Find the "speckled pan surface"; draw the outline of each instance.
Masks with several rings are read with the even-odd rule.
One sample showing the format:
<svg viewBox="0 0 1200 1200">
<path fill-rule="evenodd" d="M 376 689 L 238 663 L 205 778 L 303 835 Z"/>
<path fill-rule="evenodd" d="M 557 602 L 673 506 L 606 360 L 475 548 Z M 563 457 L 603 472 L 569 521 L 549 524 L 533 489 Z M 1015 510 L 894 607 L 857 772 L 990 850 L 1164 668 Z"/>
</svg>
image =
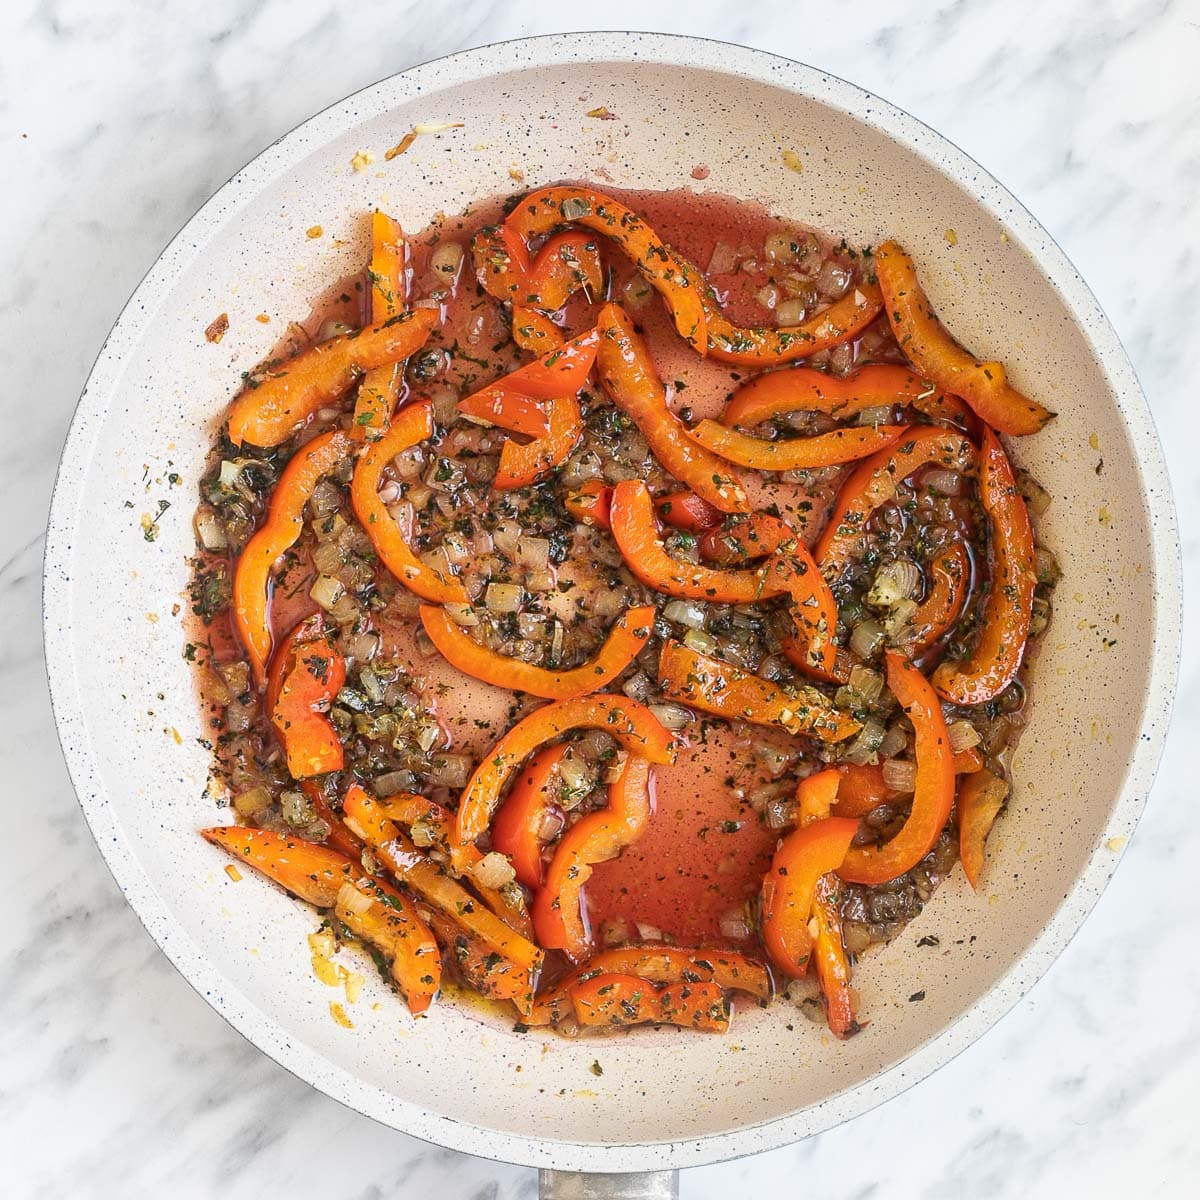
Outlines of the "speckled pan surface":
<svg viewBox="0 0 1200 1200">
<path fill-rule="evenodd" d="M 1038 224 L 978 166 L 925 127 L 860 89 L 789 61 L 719 43 L 644 35 L 588 34 L 511 43 L 456 55 L 382 82 L 317 116 L 263 153 L 199 212 L 149 272 L 103 348 L 71 428 L 55 493 L 46 558 L 46 642 L 55 710 L 70 771 L 98 843 L 140 918 L 191 983 L 250 1040 L 311 1084 L 385 1123 L 451 1147 L 519 1162 L 585 1170 L 631 1170 L 693 1165 L 776 1146 L 839 1122 L 906 1088 L 981 1034 L 1032 984 L 1077 928 L 1111 874 L 1147 795 L 1173 695 L 1179 632 L 1179 567 L 1167 478 L 1145 403 L 1120 344 L 1087 288 Z M 345 1030 L 330 1018 L 332 991 L 312 977 L 304 939 L 313 917 L 259 880 L 229 881 L 221 854 L 194 836 L 215 814 L 203 791 L 208 760 L 179 627 L 196 483 L 210 435 L 244 371 L 268 350 L 284 321 L 366 256 L 366 211 L 380 204 L 413 229 L 478 197 L 512 189 L 514 165 L 530 186 L 570 176 L 635 187 L 695 186 L 763 200 L 780 213 L 870 244 L 895 235 L 914 252 L 934 302 L 968 346 L 1009 363 L 1015 382 L 1061 414 L 1044 434 L 1020 442 L 1019 455 L 1056 497 L 1041 531 L 1066 568 L 1053 625 L 1035 667 L 1036 717 L 1020 746 L 1012 807 L 994 835 L 986 892 L 973 896 L 958 872 L 896 944 L 862 961 L 857 979 L 872 1025 L 843 1046 L 784 1006 L 742 1015 L 724 1040 L 652 1031 L 598 1044 L 519 1034 L 452 1005 L 417 1023 L 380 987 L 369 985 Z M 390 163 L 383 154 L 416 121 L 463 121 L 463 129 L 425 138 Z M 205 342 L 203 329 L 223 311 L 231 326 L 219 346 Z M 603 104 L 619 118 L 599 123 L 584 112 Z M 141 522 L 168 501 L 148 542 Z M 797 152 L 804 171 L 786 170 L 781 150 Z M 350 165 L 359 151 L 375 156 L 364 171 Z M 711 168 L 703 184 L 690 179 L 698 162 Z"/>
</svg>

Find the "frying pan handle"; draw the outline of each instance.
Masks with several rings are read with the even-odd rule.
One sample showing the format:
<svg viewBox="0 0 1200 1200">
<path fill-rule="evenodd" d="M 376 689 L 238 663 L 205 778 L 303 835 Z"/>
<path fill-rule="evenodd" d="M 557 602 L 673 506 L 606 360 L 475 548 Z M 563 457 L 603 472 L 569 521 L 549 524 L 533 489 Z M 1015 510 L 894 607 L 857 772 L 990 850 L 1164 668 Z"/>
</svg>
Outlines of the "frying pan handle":
<svg viewBox="0 0 1200 1200">
<path fill-rule="evenodd" d="M 539 1200 L 679 1200 L 679 1173 L 675 1171 L 611 1174 L 574 1173 L 542 1169 L 539 1173 Z"/>
</svg>

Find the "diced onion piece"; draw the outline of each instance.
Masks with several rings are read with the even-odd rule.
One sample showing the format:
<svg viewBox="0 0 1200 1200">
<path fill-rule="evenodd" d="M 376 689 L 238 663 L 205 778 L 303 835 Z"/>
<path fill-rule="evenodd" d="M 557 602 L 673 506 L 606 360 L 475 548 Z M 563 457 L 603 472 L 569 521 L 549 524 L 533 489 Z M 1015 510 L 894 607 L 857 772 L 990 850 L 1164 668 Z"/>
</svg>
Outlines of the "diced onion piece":
<svg viewBox="0 0 1200 1200">
<path fill-rule="evenodd" d="M 433 782 L 449 788 L 461 788 L 465 786 L 473 765 L 472 759 L 468 755 L 446 753 L 437 755 L 432 762 L 431 768 L 427 773 L 427 778 Z"/>
<path fill-rule="evenodd" d="M 518 543 L 516 553 L 516 561 L 524 567 L 535 570 L 546 570 L 549 566 L 550 543 L 547 539 L 526 537 Z"/>
<path fill-rule="evenodd" d="M 961 493 L 963 481 L 961 474 L 939 467 L 934 467 L 925 472 L 922 478 L 923 485 L 932 492 L 949 497 L 957 496 Z"/>
<path fill-rule="evenodd" d="M 893 410 L 891 405 L 881 405 L 862 409 L 857 416 L 857 423 L 861 426 L 877 426 L 889 423 Z"/>
<path fill-rule="evenodd" d="M 866 706 L 873 705 L 881 696 L 884 686 L 884 677 L 879 673 L 857 663 L 850 671 L 849 680 L 849 686 L 862 700 Z"/>
<path fill-rule="evenodd" d="M 501 554 L 510 559 L 515 558 L 522 538 L 522 530 L 519 524 L 512 520 L 503 520 L 497 523 L 493 535 L 495 548 Z"/>
<path fill-rule="evenodd" d="M 980 744 L 982 740 L 981 736 L 973 724 L 968 720 L 962 719 L 951 722 L 947 725 L 947 733 L 951 751 L 956 754 L 971 748 Z"/>
<path fill-rule="evenodd" d="M 224 524 L 214 511 L 210 509 L 201 509 L 197 514 L 195 522 L 196 531 L 204 550 L 215 552 L 228 548 L 228 539 Z"/>
<path fill-rule="evenodd" d="M 569 809 L 576 806 L 580 800 L 594 788 L 598 778 L 598 773 L 594 767 L 584 760 L 583 756 L 569 751 L 558 763 L 558 771 L 562 784 L 562 806 Z"/>
<path fill-rule="evenodd" d="M 849 639 L 849 649 L 857 656 L 862 659 L 869 659 L 873 657 L 884 643 L 886 636 L 882 627 L 879 622 L 873 619 L 867 619 L 854 626 Z"/>
<path fill-rule="evenodd" d="M 397 770 L 379 776 L 373 781 L 372 789 L 379 798 L 386 798 L 401 792 L 410 790 L 417 784 L 417 779 L 414 773 L 408 770 Z"/>
<path fill-rule="evenodd" d="M 789 264 L 795 262 L 799 253 L 799 247 L 795 238 L 789 234 L 781 233 L 775 233 L 767 236 L 764 243 L 765 256 L 769 262 L 779 264 Z"/>
<path fill-rule="evenodd" d="M 663 616 L 669 621 L 686 626 L 691 629 L 701 630 L 705 627 L 707 616 L 707 609 L 703 604 L 690 600 L 675 599 L 669 602 L 663 609 Z"/>
<path fill-rule="evenodd" d="M 339 579 L 327 574 L 319 574 L 310 589 L 310 596 L 319 606 L 330 613 L 345 594 L 345 590 Z"/>
<path fill-rule="evenodd" d="M 1055 585 L 1061 577 L 1062 573 L 1056 556 L 1049 550 L 1041 546 L 1037 546 L 1034 553 L 1034 570 L 1038 584 Z"/>
<path fill-rule="evenodd" d="M 888 728 L 878 750 L 878 754 L 881 760 L 893 758 L 904 751 L 908 744 L 908 739 L 902 727 L 898 724 L 894 724 Z"/>
<path fill-rule="evenodd" d="M 318 542 L 312 553 L 312 562 L 320 574 L 331 576 L 335 576 L 345 563 L 345 559 L 341 545 L 336 540 Z"/>
<path fill-rule="evenodd" d="M 640 703 L 644 703 L 651 694 L 654 686 L 652 682 L 644 672 L 637 672 L 628 679 L 621 687 L 624 694 Z"/>
<path fill-rule="evenodd" d="M 507 583 L 489 583 L 486 588 L 485 595 L 485 607 L 490 611 L 496 613 L 514 613 L 520 610 L 523 597 L 523 590 L 520 585 Z"/>
<path fill-rule="evenodd" d="M 515 871 L 508 857 L 496 851 L 492 851 L 477 862 L 472 869 L 472 876 L 479 885 L 491 889 L 498 889 L 515 880 Z"/>
<path fill-rule="evenodd" d="M 877 752 L 885 737 L 885 729 L 882 723 L 874 718 L 867 718 L 856 738 L 848 745 L 843 757 L 845 761 L 859 765 L 876 762 Z"/>
<path fill-rule="evenodd" d="M 658 942 L 663 940 L 663 935 L 662 930 L 655 926 L 641 922 L 635 922 L 638 933 L 640 939 L 645 942 Z"/>
<path fill-rule="evenodd" d="M 314 819 L 316 814 L 311 801 L 302 791 L 288 789 L 282 792 L 280 798 L 281 813 L 285 821 L 293 827 L 301 827 L 306 825 Z"/>
<path fill-rule="evenodd" d="M 1024 471 L 1017 471 L 1017 485 L 1029 508 L 1037 516 L 1043 515 L 1051 505 L 1052 497 L 1031 474 Z"/>
<path fill-rule="evenodd" d="M 724 241 L 718 241 L 715 245 L 707 267 L 706 274 L 710 275 L 719 274 L 726 274 L 733 271 L 737 262 L 737 252 L 734 246 Z"/>
<path fill-rule="evenodd" d="M 474 627 L 479 625 L 480 619 L 470 604 L 454 603 L 446 603 L 443 607 L 450 618 L 458 625 L 464 627 Z"/>
<path fill-rule="evenodd" d="M 633 276 L 624 287 L 623 294 L 626 305 L 635 309 L 643 308 L 651 296 L 651 290 L 649 285 L 639 274 Z"/>
<path fill-rule="evenodd" d="M 684 728 L 695 720 L 695 714 L 687 707 L 670 702 L 649 705 L 649 710 L 664 727 L 671 731 L 676 731 Z"/>
<path fill-rule="evenodd" d="M 270 792 L 264 786 L 258 785 L 247 789 L 236 796 L 233 801 L 233 806 L 238 815 L 244 817 L 252 817 L 270 807 L 272 800 Z"/>
<path fill-rule="evenodd" d="M 889 637 L 895 636 L 908 625 L 919 607 L 916 601 L 907 597 L 896 602 L 883 624 L 884 630 Z"/>
<path fill-rule="evenodd" d="M 758 289 L 755 294 L 755 300 L 761 306 L 769 310 L 774 310 L 779 302 L 780 296 L 779 288 L 772 284 L 768 284 Z"/>
<path fill-rule="evenodd" d="M 791 298 L 779 304 L 775 310 L 775 318 L 778 326 L 788 326 L 801 324 L 806 318 L 808 311 L 808 305 L 803 298 Z"/>
<path fill-rule="evenodd" d="M 347 882 L 342 884 L 337 896 L 336 905 L 339 910 L 343 910 L 353 915 L 361 915 L 367 912 L 375 902 L 372 897 L 362 892 L 351 883 Z"/>
<path fill-rule="evenodd" d="M 914 561 L 906 557 L 900 557 L 878 569 L 871 587 L 866 596 L 866 603 L 874 608 L 892 609 L 902 600 L 914 598 L 920 590 L 922 579 L 920 570 Z"/>
<path fill-rule="evenodd" d="M 904 760 L 893 758 L 885 761 L 882 766 L 882 776 L 885 787 L 892 791 L 899 793 L 912 793 L 915 787 L 916 777 L 916 763 L 910 760 Z"/>
<path fill-rule="evenodd" d="M 746 940 L 752 935 L 752 929 L 744 904 L 734 909 L 722 914 L 719 919 L 719 928 L 722 936 L 731 940 Z"/>
<path fill-rule="evenodd" d="M 697 629 L 689 629 L 682 639 L 684 644 L 690 649 L 702 654 L 711 655 L 717 651 L 718 647 L 716 639 L 707 633 Z"/>
<path fill-rule="evenodd" d="M 434 250 L 430 257 L 429 262 L 430 269 L 452 281 L 457 275 L 464 257 L 464 248 L 459 242 L 447 241 L 439 244 Z"/>
<path fill-rule="evenodd" d="M 552 570 L 546 569 L 533 569 L 528 572 L 525 579 L 525 585 L 529 591 L 536 593 L 544 593 L 554 590 L 556 583 L 556 579 Z"/>
</svg>

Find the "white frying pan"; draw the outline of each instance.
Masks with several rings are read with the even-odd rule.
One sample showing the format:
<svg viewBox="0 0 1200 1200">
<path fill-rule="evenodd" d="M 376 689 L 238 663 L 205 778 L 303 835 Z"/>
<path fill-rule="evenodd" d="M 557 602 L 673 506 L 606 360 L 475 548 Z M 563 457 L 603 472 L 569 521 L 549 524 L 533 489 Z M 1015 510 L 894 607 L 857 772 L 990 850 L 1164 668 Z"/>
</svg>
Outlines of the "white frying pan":
<svg viewBox="0 0 1200 1200">
<path fill-rule="evenodd" d="M 586 34 L 515 42 L 456 55 L 392 77 L 323 112 L 270 147 L 204 206 L 152 267 L 106 341 L 80 403 L 62 459 L 49 528 L 45 583 L 46 647 L 60 739 L 87 818 L 113 873 L 151 934 L 194 987 L 247 1038 L 313 1086 L 387 1125 L 458 1150 L 545 1168 L 546 1195 L 671 1195 L 671 1176 L 582 1178 L 556 1172 L 663 1172 L 776 1147 L 846 1120 L 919 1080 L 983 1033 L 1041 975 L 1093 906 L 1136 823 L 1158 759 L 1176 676 L 1181 601 L 1177 543 L 1167 477 L 1145 401 L 1115 333 L 1068 261 L 1035 220 L 976 164 L 920 123 L 850 84 L 764 53 L 694 39 L 626 34 Z M 243 371 L 263 357 L 288 318 L 366 258 L 367 210 L 383 206 L 412 230 L 472 200 L 516 188 L 509 168 L 524 172 L 524 187 L 582 176 L 624 187 L 712 189 L 767 202 L 773 210 L 868 245 L 895 235 L 915 254 L 935 306 L 976 354 L 1009 362 L 1016 384 L 1060 413 L 1046 432 L 1020 442 L 1019 455 L 1055 497 L 1040 530 L 1065 567 L 1054 620 L 1034 667 L 1034 718 L 1019 747 L 1012 804 L 989 843 L 988 888 L 974 896 L 957 871 L 903 938 L 861 960 L 856 979 L 872 1024 L 851 1042 L 840 1044 L 785 1005 L 739 1014 L 727 1038 L 651 1030 L 599 1042 L 512 1031 L 509 1023 L 449 1003 L 417 1022 L 376 982 L 349 1011 L 354 1029 L 334 1023 L 328 1004 L 339 997 L 312 976 L 305 939 L 313 916 L 257 877 L 231 882 L 221 853 L 195 836 L 216 815 L 203 793 L 208 760 L 176 605 L 183 605 L 196 485 L 210 437 Z M 390 162 L 383 155 L 416 122 L 463 121 L 463 128 L 424 137 Z M 202 332 L 223 311 L 231 323 L 219 346 Z M 781 150 L 795 150 L 804 170 L 786 169 Z M 168 501 L 148 541 L 142 523 Z M 937 950 L 915 948 L 924 932 L 938 934 Z M 586 117 L 604 105 L 618 120 Z"/>
</svg>

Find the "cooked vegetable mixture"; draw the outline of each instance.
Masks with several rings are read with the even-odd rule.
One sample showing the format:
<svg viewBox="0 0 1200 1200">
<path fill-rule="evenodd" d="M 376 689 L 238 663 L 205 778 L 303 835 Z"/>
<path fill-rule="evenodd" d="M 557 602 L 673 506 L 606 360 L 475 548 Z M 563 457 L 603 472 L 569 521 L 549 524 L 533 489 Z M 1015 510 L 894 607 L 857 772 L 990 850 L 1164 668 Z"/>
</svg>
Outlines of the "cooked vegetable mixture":
<svg viewBox="0 0 1200 1200">
<path fill-rule="evenodd" d="M 896 242 L 855 250 L 738 201 L 681 192 L 616 196 L 565 184 L 482 206 L 410 238 L 383 212 L 372 215 L 370 263 L 243 382 L 201 481 L 190 644 L 212 730 L 215 789 L 238 821 L 202 835 L 322 912 L 327 936 L 370 953 L 415 1017 L 452 981 L 506 1007 L 520 1029 L 545 1025 L 571 1035 L 649 1023 L 723 1032 L 737 995 L 765 1005 L 778 992 L 822 1009 L 831 1032 L 845 1039 L 865 1024 L 851 977 L 856 960 L 915 916 L 959 860 L 974 887 L 986 870 L 985 839 L 1010 795 L 1008 759 L 1028 712 L 1023 663 L 1047 623 L 1059 566 L 1030 526 L 1050 496 L 1013 466 L 1000 435 L 1033 435 L 1054 415 L 1012 387 L 1000 362 L 977 362 L 937 320 L 910 257 Z"/>
</svg>

